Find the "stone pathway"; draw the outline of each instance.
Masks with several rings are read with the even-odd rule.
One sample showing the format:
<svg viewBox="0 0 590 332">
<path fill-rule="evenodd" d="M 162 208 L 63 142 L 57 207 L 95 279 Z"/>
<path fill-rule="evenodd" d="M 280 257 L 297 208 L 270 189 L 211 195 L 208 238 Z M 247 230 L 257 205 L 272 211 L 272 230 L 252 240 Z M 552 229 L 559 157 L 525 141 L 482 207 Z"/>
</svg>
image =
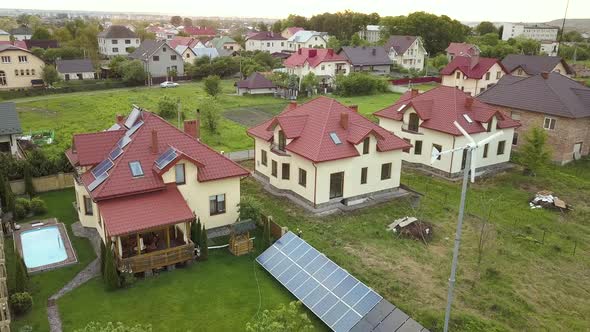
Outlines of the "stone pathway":
<svg viewBox="0 0 590 332">
<path fill-rule="evenodd" d="M 81 271 L 61 289 L 50 297 L 47 302 L 47 314 L 51 332 L 62 332 L 62 325 L 57 304 L 58 299 L 69 292 L 85 283 L 91 279 L 100 275 L 100 244 L 101 240 L 98 232 L 94 229 L 85 228 L 79 222 L 72 224 L 72 230 L 75 236 L 88 238 L 90 241 L 97 256 L 98 257 Z"/>
</svg>

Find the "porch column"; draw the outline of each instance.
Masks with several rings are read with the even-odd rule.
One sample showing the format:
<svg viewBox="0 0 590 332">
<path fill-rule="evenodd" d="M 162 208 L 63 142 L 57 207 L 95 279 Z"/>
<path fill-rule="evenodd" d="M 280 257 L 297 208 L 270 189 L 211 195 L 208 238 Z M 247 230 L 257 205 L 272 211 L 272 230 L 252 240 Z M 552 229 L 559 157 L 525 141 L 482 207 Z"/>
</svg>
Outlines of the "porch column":
<svg viewBox="0 0 590 332">
<path fill-rule="evenodd" d="M 141 248 L 140 237 L 139 233 L 136 234 L 136 238 L 137 254 L 140 255 L 141 255 Z"/>
<path fill-rule="evenodd" d="M 186 237 L 185 242 L 188 243 L 191 237 L 191 222 L 189 221 L 187 222 L 186 223 L 186 230 L 185 235 Z"/>
<path fill-rule="evenodd" d="M 166 229 L 166 238 L 167 248 L 170 248 L 170 235 L 169 228 L 171 227 L 167 226 Z"/>
</svg>

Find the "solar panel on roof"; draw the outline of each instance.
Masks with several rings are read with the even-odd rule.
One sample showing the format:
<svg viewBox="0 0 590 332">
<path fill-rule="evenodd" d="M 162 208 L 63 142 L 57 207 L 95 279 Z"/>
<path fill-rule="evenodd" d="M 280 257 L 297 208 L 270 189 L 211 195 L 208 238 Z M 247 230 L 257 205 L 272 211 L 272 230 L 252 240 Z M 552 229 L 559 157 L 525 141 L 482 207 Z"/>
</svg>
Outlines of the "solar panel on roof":
<svg viewBox="0 0 590 332">
<path fill-rule="evenodd" d="M 125 135 L 117 142 L 118 147 L 123 148 L 131 142 L 131 138 L 126 135 Z"/>
<path fill-rule="evenodd" d="M 128 117 L 124 124 L 126 126 L 124 127 L 130 128 L 135 124 L 141 113 L 140 109 L 134 107 L 134 108 L 131 113 Z"/>
<path fill-rule="evenodd" d="M 142 120 L 139 120 L 138 122 L 133 125 L 130 129 L 128 129 L 125 135 L 129 137 L 139 129 L 144 123 Z"/>
<path fill-rule="evenodd" d="M 291 232 L 288 232 L 258 257 L 255 260 L 269 272 L 319 318 L 334 331 L 349 331 L 382 299 L 380 295 L 358 280 L 303 240 Z"/>
<path fill-rule="evenodd" d="M 333 142 L 337 145 L 341 144 L 341 141 L 335 132 L 331 132 L 333 133 L 330 133 L 330 136 Z"/>
<path fill-rule="evenodd" d="M 112 160 L 108 159 L 105 159 L 95 167 L 91 171 L 95 178 L 99 177 L 99 175 L 100 175 L 107 172 L 108 170 L 112 168 L 114 164 L 113 164 Z"/>
<path fill-rule="evenodd" d="M 160 170 L 167 166 L 170 162 L 176 158 L 178 154 L 174 148 L 170 147 L 155 161 L 156 165 Z"/>
<path fill-rule="evenodd" d="M 110 159 L 114 161 L 115 160 L 123 153 L 123 150 L 118 146 L 110 152 L 109 157 Z"/>
<path fill-rule="evenodd" d="M 107 130 L 107 131 L 111 131 L 120 129 L 122 127 L 118 124 L 115 124 L 108 129 Z"/>
<path fill-rule="evenodd" d="M 463 114 L 463 116 L 468 123 L 473 123 L 473 121 L 469 116 L 468 114 Z"/>
<path fill-rule="evenodd" d="M 101 184 L 108 178 L 108 173 L 106 172 L 104 172 L 97 177 L 95 179 L 88 187 L 89 190 L 92 191 Z"/>
</svg>

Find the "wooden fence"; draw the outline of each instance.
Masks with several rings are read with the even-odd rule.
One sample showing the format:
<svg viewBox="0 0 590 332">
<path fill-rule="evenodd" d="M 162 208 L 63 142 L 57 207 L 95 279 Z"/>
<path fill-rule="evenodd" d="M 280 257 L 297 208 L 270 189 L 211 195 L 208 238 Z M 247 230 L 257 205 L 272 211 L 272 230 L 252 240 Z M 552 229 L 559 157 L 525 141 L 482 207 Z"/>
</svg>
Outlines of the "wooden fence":
<svg viewBox="0 0 590 332">
<path fill-rule="evenodd" d="M 50 175 L 41 177 L 33 178 L 33 186 L 36 192 L 45 192 L 64 189 L 74 187 L 74 173 L 57 173 L 59 174 Z M 10 181 L 10 185 L 13 192 L 17 195 L 23 195 L 25 192 L 25 185 L 24 180 L 14 180 Z"/>
<path fill-rule="evenodd" d="M 264 226 L 265 221 L 269 223 L 271 236 L 275 239 L 277 239 L 281 237 L 288 231 L 288 227 L 283 227 L 278 224 L 275 222 L 273 217 L 271 216 L 261 215 L 261 221 Z"/>
</svg>

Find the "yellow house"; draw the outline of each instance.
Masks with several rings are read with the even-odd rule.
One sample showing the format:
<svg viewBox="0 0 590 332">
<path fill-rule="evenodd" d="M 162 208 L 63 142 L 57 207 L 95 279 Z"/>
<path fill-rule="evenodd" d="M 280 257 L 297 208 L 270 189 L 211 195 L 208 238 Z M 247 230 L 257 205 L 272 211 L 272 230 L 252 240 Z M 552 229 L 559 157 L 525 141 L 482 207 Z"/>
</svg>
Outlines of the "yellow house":
<svg viewBox="0 0 590 332">
<path fill-rule="evenodd" d="M 499 60 L 492 58 L 486 58 L 475 55 L 471 56 L 456 56 L 446 67 L 441 70 L 442 86 L 455 87 L 473 96 L 477 95 L 496 83 L 504 75 L 508 74 L 508 72 Z"/>
<path fill-rule="evenodd" d="M 257 178 L 270 185 L 273 189 L 287 193 L 296 200 L 313 208 L 320 208 L 330 205 L 353 205 L 377 194 L 397 191 L 400 183 L 402 149 L 409 148 L 409 144 L 370 121 L 358 113 L 355 106 L 348 107 L 331 98 L 320 97 L 299 106 L 294 101 L 279 115 L 255 127 L 249 129 L 248 134 L 255 139 L 255 171 Z"/>
<path fill-rule="evenodd" d="M 35 84 L 40 84 L 39 80 L 42 80 L 42 70 L 45 64 L 41 59 L 37 57 L 27 50 L 11 45 L 0 45 L 0 90 L 6 90 L 31 87 Z"/>
<path fill-rule="evenodd" d="M 138 273 L 187 261 L 193 258 L 194 245 L 191 240 L 190 227 L 197 217 L 208 229 L 230 225 L 239 220 L 240 180 L 250 172 L 200 142 L 199 137 L 199 120 L 185 121 L 184 133 L 156 115 L 135 107 L 128 118 L 119 117 L 114 125 L 106 131 L 95 133 L 74 135 L 72 149 L 66 151 L 67 158 L 76 169 L 75 191 L 79 220 L 83 226 L 96 229 L 105 243 L 114 251 L 119 269 Z"/>
<path fill-rule="evenodd" d="M 0 29 L 0 41 L 10 41 L 10 35 L 9 33 L 5 31 Z"/>
<path fill-rule="evenodd" d="M 433 152 L 451 150 L 468 144 L 467 140 L 453 124 L 456 120 L 477 142 L 502 129 L 503 133 L 498 139 L 487 144 L 477 151 L 476 162 L 478 173 L 501 166 L 509 161 L 514 134 L 514 129 L 520 125 L 517 121 L 513 120 L 499 109 L 479 101 L 456 88 L 441 86 L 421 94 L 416 90 L 407 91 L 396 103 L 374 114 L 379 120 L 379 125 L 412 144 L 412 148 L 405 149 L 402 158 L 405 162 L 417 167 L 426 169 L 434 173 L 451 177 L 459 176 L 464 168 L 466 155 L 461 151 L 441 155 L 436 161 L 431 161 Z"/>
</svg>

